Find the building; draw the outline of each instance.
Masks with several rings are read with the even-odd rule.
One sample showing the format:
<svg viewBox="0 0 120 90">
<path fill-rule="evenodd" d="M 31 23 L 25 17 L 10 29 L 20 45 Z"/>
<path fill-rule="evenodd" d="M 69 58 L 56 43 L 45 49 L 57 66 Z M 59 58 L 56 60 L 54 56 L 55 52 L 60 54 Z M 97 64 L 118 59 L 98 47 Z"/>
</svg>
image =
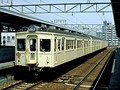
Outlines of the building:
<svg viewBox="0 0 120 90">
<path fill-rule="evenodd" d="M 98 32 L 96 32 L 96 37 L 106 40 L 107 40 L 110 46 L 113 45 L 118 45 L 119 43 L 119 38 L 116 36 L 115 25 L 112 24 L 107 22 L 108 21 L 104 21 L 103 23 L 102 30 Z"/>
<path fill-rule="evenodd" d="M 15 46 L 15 32 L 1 32 L 1 46 Z"/>
</svg>

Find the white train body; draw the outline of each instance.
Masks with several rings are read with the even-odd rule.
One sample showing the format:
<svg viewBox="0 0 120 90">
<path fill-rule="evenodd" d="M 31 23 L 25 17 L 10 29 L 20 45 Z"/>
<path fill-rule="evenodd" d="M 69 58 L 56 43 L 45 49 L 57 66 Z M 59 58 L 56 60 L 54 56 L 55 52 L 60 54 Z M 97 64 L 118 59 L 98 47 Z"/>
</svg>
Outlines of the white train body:
<svg viewBox="0 0 120 90">
<path fill-rule="evenodd" d="M 16 35 L 16 48 L 15 64 L 18 66 L 23 66 L 27 67 L 31 65 L 34 65 L 39 68 L 46 68 L 46 67 L 50 68 L 54 68 L 67 62 L 71 61 L 75 59 L 91 53 L 104 48 L 108 46 L 108 42 L 106 41 L 101 40 L 90 36 L 79 34 L 73 34 L 65 32 L 66 33 L 59 32 L 61 33 L 53 31 L 29 31 L 17 32 Z"/>
</svg>

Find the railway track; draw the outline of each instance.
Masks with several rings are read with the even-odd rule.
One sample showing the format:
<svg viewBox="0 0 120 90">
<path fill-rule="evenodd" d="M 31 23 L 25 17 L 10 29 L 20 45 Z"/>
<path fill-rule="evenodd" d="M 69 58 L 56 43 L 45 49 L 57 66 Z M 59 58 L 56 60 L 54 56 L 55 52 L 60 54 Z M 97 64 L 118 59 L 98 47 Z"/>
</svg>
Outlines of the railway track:
<svg viewBox="0 0 120 90">
<path fill-rule="evenodd" d="M 16 83 L 10 86 L 4 88 L 1 90 L 28 90 L 33 87 L 34 87 L 42 82 L 42 81 L 32 83 L 23 81 Z"/>
<path fill-rule="evenodd" d="M 110 48 L 110 49 L 111 50 L 107 49 L 104 51 L 100 53 L 92 58 L 87 60 L 83 63 L 75 68 L 74 68 L 61 76 L 60 76 L 57 78 L 48 82 L 49 81 L 42 81 L 34 83 L 28 83 L 23 81 L 23 82 L 13 85 L 10 86 L 5 88 L 0 88 L 0 89 L 5 90 L 77 90 L 77 89 L 79 90 L 84 89 L 86 90 L 91 88 L 95 90 L 95 88 L 96 88 L 101 76 L 103 75 L 99 75 L 100 72 L 104 72 L 100 70 L 104 70 L 105 66 L 106 66 L 108 61 L 107 60 L 108 57 L 111 57 L 109 56 L 113 54 L 110 54 L 115 50 Z M 95 70 L 92 70 L 93 69 Z"/>
<path fill-rule="evenodd" d="M 105 65 L 103 66 L 103 70 L 102 70 L 100 75 L 96 81 L 94 85 L 95 86 L 91 86 L 93 90 L 95 90 L 102 75 L 110 59 L 111 55 L 110 53 L 114 50 L 108 50 L 107 53 L 106 52 L 102 58 L 101 57 L 98 63 L 90 69 L 90 70 L 80 81 L 73 89 L 73 90 L 77 90 L 81 88 L 78 87 L 82 86 L 82 84 L 86 82 L 88 78 L 89 81 L 90 75 L 94 76 L 94 72 L 97 72 L 98 69 L 96 68 L 99 68 L 101 64 L 105 61 L 106 61 Z M 93 78 L 93 83 L 95 81 Z M 107 60 L 107 58 L 108 58 L 108 59 Z M 95 79 L 96 79 L 96 78 L 95 77 Z"/>
</svg>

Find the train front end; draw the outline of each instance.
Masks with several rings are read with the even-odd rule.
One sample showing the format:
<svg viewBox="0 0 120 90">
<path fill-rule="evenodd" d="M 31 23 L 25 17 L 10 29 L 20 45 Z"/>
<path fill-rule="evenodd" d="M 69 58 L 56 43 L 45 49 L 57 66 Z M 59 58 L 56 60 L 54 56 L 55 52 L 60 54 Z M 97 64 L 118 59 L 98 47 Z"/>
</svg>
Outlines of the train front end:
<svg viewBox="0 0 120 90">
<path fill-rule="evenodd" d="M 16 35 L 16 40 L 15 44 L 16 42 L 15 49 L 15 66 L 20 68 L 24 68 L 28 70 L 29 71 L 36 71 L 36 70 L 40 72 L 42 70 L 43 72 L 43 69 L 47 68 L 54 67 L 54 65 L 50 63 L 52 63 L 52 51 L 51 47 L 52 49 L 53 44 L 51 42 L 52 34 L 47 32 L 35 31 L 31 31 L 27 29 L 29 31 L 25 31 L 17 32 Z M 52 44 L 52 46 L 50 45 Z"/>
<path fill-rule="evenodd" d="M 37 35 L 28 35 L 25 33 L 24 33 L 20 32 L 22 33 L 17 33 L 16 36 L 16 49 L 15 47 L 16 53 L 15 64 L 18 66 L 23 66 L 32 65 L 36 65 L 37 63 L 37 59 L 38 61 L 37 57 L 38 53 L 37 55 L 37 44 L 38 46 L 37 41 Z"/>
</svg>

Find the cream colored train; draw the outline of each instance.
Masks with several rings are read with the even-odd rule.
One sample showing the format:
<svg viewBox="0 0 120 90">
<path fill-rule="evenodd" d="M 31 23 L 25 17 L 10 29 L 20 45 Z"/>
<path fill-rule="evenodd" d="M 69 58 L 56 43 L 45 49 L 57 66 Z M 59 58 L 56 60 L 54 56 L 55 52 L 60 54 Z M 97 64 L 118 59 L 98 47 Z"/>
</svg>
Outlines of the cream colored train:
<svg viewBox="0 0 120 90">
<path fill-rule="evenodd" d="M 45 68 L 54 68 L 58 66 L 71 61 L 75 59 L 91 53 L 104 48 L 108 46 L 108 42 L 106 41 L 101 40 L 94 37 L 83 34 L 77 32 L 73 32 L 69 30 L 58 30 L 54 28 L 50 29 L 45 28 L 47 29 L 35 28 L 37 27 L 33 25 L 25 29 L 25 31 L 21 31 L 16 33 L 16 43 L 15 54 L 16 52 L 15 60 L 15 64 L 16 66 L 29 67 L 29 70 L 42 70 Z"/>
</svg>

